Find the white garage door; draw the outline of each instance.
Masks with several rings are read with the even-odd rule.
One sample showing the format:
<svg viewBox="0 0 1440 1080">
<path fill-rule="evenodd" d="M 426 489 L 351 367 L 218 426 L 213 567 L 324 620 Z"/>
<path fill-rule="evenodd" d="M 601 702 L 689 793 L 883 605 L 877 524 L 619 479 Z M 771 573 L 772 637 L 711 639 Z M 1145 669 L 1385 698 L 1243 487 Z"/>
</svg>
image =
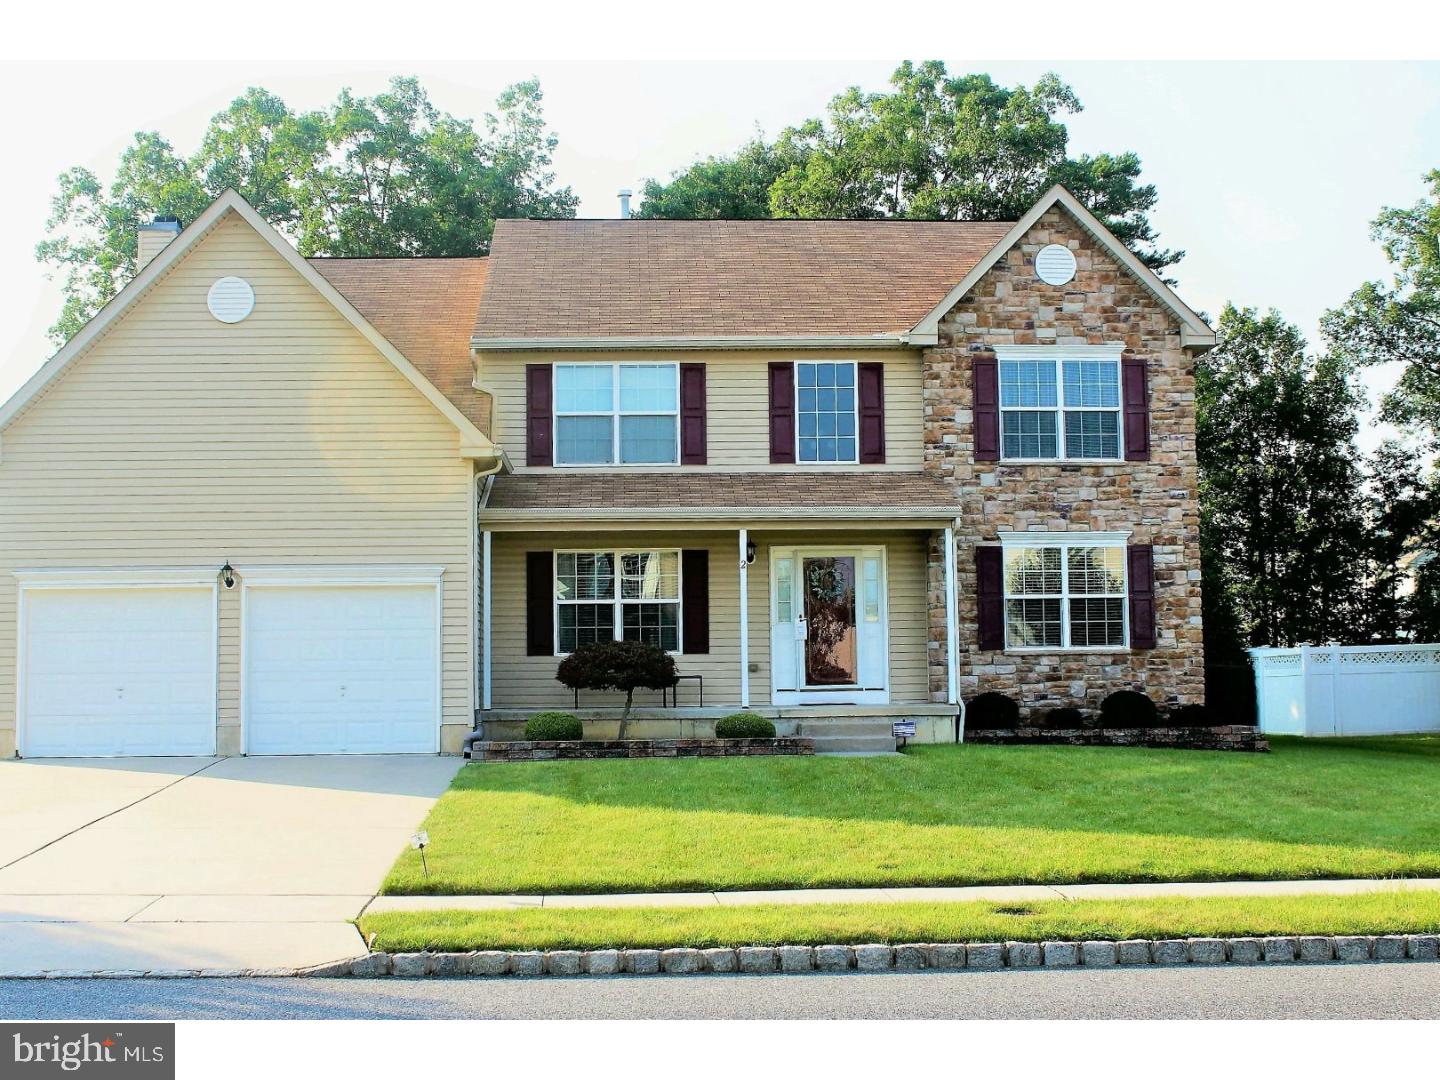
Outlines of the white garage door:
<svg viewBox="0 0 1440 1080">
<path fill-rule="evenodd" d="M 33 757 L 66 756 L 209 755 L 215 751 L 215 615 L 213 590 L 206 588 L 27 589 L 24 600 L 23 709 L 22 754 Z"/>
<path fill-rule="evenodd" d="M 258 586 L 247 590 L 245 616 L 245 716 L 247 751 L 252 754 L 433 753 L 438 749 L 439 699 L 435 586 Z"/>
</svg>

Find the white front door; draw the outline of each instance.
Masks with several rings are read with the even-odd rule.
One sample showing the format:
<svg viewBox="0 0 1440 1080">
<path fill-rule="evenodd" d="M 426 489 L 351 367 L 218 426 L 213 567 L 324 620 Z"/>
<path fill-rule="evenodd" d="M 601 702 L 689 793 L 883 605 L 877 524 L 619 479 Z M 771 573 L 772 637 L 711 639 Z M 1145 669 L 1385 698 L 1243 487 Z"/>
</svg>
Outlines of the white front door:
<svg viewBox="0 0 1440 1080">
<path fill-rule="evenodd" d="M 251 754 L 433 753 L 438 750 L 439 696 L 437 585 L 361 585 L 347 584 L 330 586 L 268 585 L 245 590 L 244 715 L 246 751 Z"/>
<path fill-rule="evenodd" d="M 177 756 L 214 754 L 216 733 L 216 619 L 213 587 L 27 588 L 24 596 L 22 631 L 21 753 L 26 756 Z"/>
<path fill-rule="evenodd" d="M 888 704 L 888 605 L 884 548 L 799 547 L 771 549 L 771 599 L 772 703 L 776 705 L 815 704 Z"/>
</svg>

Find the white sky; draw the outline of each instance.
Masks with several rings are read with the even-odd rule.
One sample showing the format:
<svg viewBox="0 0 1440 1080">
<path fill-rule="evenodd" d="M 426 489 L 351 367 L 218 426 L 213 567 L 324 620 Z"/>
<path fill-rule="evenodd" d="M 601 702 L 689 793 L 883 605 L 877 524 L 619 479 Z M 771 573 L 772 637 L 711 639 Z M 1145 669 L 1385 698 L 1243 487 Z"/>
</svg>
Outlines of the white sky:
<svg viewBox="0 0 1440 1080">
<path fill-rule="evenodd" d="M 1069 119 L 1072 153 L 1135 150 L 1161 198 L 1152 218 L 1163 244 L 1189 253 L 1172 272 L 1186 301 L 1213 316 L 1225 302 L 1278 308 L 1313 337 L 1319 314 L 1386 269 L 1382 254 L 1368 236 L 1368 223 L 1383 205 L 1409 204 L 1422 197 L 1422 174 L 1440 165 L 1440 62 L 1114 60 L 1119 41 L 1128 56 L 1171 56 L 1184 30 L 1150 4 L 1114 17 L 1131 29 L 1145 19 L 1154 43 L 1098 27 L 1042 35 L 1042 46 L 1064 42 L 1068 54 L 1021 61 L 988 58 L 979 43 L 947 48 L 946 40 L 1007 42 L 998 55 L 1014 54 L 1013 35 L 983 34 L 985 15 L 964 14 L 969 33 L 914 36 L 848 19 L 847 11 L 874 13 L 874 5 L 825 4 L 826 29 L 786 5 L 728 6 L 724 27 L 675 5 L 556 12 L 528 26 L 529 12 L 468 10 L 442 45 L 415 30 L 432 25 L 414 2 L 367 12 L 361 3 L 342 31 L 301 4 L 282 8 L 290 32 L 282 42 L 261 30 L 263 3 L 246 10 L 251 23 L 226 29 L 147 21 L 140 5 L 100 7 L 75 22 L 86 30 L 58 51 L 42 11 L 0 47 L 0 100 L 7 101 L 7 160 L 0 172 L 0 286 L 6 317 L 0 321 L 0 400 L 9 395 L 52 351 L 45 332 L 59 309 L 59 293 L 33 258 L 58 173 L 79 163 L 107 178 L 135 130 L 158 129 L 183 153 L 193 151 L 210 116 L 249 85 L 263 85 L 298 109 L 323 107 L 345 85 L 364 95 L 380 90 L 392 74 L 417 74 L 443 111 L 478 118 L 506 84 L 535 74 L 542 82 L 547 120 L 560 139 L 555 170 L 580 196 L 582 216 L 614 216 L 617 190 L 682 168 L 698 156 L 728 152 L 759 128 L 768 133 L 822 112 L 829 97 L 851 83 L 878 90 L 899 60 L 944 59 L 952 72 L 985 71 L 1007 86 L 1053 69 L 1076 89 L 1086 111 Z M 1232 8 L 1249 32 L 1241 48 L 1372 55 L 1385 47 L 1381 16 L 1306 40 L 1283 15 L 1257 3 Z M 157 63 L 167 40 L 179 56 L 199 38 L 212 43 L 204 65 Z M 1210 9 L 1222 31 L 1214 42 L 1195 39 L 1192 50 L 1236 53 L 1221 4 Z M 958 26 L 959 4 L 937 7 L 939 25 Z M 310 48 L 307 21 L 327 47 Z"/>
</svg>

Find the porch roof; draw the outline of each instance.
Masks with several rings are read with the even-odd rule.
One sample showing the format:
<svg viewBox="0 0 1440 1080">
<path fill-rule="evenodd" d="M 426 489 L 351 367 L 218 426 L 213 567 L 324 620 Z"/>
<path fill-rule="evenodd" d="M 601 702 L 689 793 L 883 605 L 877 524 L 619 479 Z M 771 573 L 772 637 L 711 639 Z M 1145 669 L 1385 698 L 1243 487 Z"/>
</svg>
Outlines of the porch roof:
<svg viewBox="0 0 1440 1080">
<path fill-rule="evenodd" d="M 942 480 L 925 474 L 890 471 L 818 471 L 811 473 L 781 472 L 690 472 L 615 474 L 611 473 L 519 474 L 497 476 L 481 514 L 481 522 L 548 522 L 556 520 L 615 521 L 733 521 L 739 524 L 765 519 L 784 520 L 825 519 L 847 521 L 949 521 L 959 513 L 957 497 Z"/>
</svg>

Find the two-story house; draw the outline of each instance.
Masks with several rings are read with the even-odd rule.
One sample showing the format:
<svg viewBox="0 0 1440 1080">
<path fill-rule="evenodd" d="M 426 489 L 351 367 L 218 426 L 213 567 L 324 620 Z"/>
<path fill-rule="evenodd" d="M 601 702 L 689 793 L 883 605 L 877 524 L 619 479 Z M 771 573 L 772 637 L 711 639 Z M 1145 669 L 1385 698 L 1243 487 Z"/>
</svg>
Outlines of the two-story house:
<svg viewBox="0 0 1440 1080">
<path fill-rule="evenodd" d="M 142 268 L 129 286 L 0 411 L 0 754 L 453 752 L 478 715 L 492 736 L 510 736 L 540 707 L 576 708 L 600 734 L 619 711 L 603 694 L 575 698 L 554 679 L 558 660 L 581 644 L 610 638 L 648 640 L 676 654 L 681 684 L 641 702 L 636 734 L 702 734 L 716 717 L 745 706 L 816 735 L 915 717 L 922 738 L 953 739 L 958 702 L 994 689 L 1030 708 L 1095 704 L 1115 688 L 1140 688 L 1164 705 L 1203 699 L 1192 357 L 1214 343 L 1206 324 L 1064 190 L 1051 190 L 1019 223 L 499 221 L 488 259 L 305 260 L 233 193 L 184 229 L 161 221 L 141 234 Z"/>
</svg>

